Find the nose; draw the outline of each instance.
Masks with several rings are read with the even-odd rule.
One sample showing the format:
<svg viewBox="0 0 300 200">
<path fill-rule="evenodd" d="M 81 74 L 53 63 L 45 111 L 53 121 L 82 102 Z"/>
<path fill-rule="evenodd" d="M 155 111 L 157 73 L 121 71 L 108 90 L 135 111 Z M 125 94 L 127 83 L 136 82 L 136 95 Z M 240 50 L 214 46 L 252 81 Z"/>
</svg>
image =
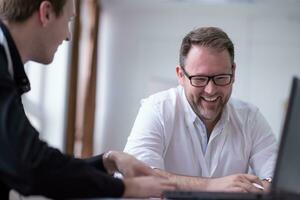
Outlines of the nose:
<svg viewBox="0 0 300 200">
<path fill-rule="evenodd" d="M 216 87 L 216 86 L 211 78 L 208 83 L 204 88 L 204 91 L 208 94 L 214 94 Z"/>
<path fill-rule="evenodd" d="M 67 41 L 71 41 L 72 39 L 72 34 L 69 30 L 68 33 L 68 34 L 65 40 Z"/>
<path fill-rule="evenodd" d="M 72 34 L 71 30 L 72 30 L 70 22 L 68 25 L 67 36 L 65 40 L 67 41 L 71 41 L 72 39 Z"/>
</svg>

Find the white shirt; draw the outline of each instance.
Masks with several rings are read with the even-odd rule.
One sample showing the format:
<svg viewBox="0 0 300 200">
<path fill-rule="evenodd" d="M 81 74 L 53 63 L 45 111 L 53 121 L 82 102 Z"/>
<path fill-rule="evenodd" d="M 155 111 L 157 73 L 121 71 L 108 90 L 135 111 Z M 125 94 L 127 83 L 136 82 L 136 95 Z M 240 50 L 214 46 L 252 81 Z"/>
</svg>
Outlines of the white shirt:
<svg viewBox="0 0 300 200">
<path fill-rule="evenodd" d="M 142 100 L 142 104 L 126 145 L 124 151 L 135 156 L 140 160 L 153 167 L 163 169 L 169 172 L 190 176 L 213 177 L 221 177 L 238 173 L 247 173 L 250 167 L 253 172 L 262 179 L 273 176 L 273 170 L 275 166 L 277 147 L 275 137 L 269 125 L 256 107 L 238 100 L 230 99 L 224 109 L 221 118 L 214 128 L 208 142 L 207 139 L 205 126 L 193 111 L 187 100 L 182 87 L 177 87 L 153 95 L 146 99 Z"/>
</svg>

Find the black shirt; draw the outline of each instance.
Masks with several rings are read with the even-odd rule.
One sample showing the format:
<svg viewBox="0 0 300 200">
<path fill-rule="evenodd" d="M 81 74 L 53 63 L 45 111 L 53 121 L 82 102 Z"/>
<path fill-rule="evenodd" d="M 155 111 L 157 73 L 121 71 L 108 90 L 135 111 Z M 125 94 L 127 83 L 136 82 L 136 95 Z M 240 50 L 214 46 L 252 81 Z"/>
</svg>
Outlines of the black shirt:
<svg viewBox="0 0 300 200">
<path fill-rule="evenodd" d="M 122 180 L 111 177 L 106 172 L 102 162 L 102 155 L 96 156 L 86 160 L 74 158 L 63 154 L 58 150 L 49 146 L 44 142 L 39 139 L 39 134 L 36 130 L 30 123 L 25 114 L 21 99 L 21 95 L 30 90 L 30 83 L 25 73 L 23 64 L 21 58 L 14 42 L 8 30 L 3 23 L 0 22 L 0 27 L 7 41 L 11 57 L 13 69 L 13 77 L 9 74 L 8 65 L 8 59 L 3 44 L 0 43 L 0 200 L 8 199 L 8 193 L 10 189 L 14 189 L 24 195 L 40 195 L 55 199 L 74 198 L 103 197 L 121 197 L 124 191 L 124 184 Z"/>
</svg>

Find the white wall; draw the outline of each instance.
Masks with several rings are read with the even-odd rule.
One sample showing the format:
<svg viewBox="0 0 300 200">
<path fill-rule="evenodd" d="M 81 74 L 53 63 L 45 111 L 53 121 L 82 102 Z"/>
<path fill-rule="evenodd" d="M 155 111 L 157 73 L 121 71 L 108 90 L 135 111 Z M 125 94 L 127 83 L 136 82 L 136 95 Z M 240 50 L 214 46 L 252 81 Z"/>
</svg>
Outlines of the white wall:
<svg viewBox="0 0 300 200">
<path fill-rule="evenodd" d="M 279 136 L 284 115 L 284 104 L 288 97 L 291 78 L 294 74 L 300 76 L 300 39 L 299 35 L 300 29 L 300 1 L 287 0 L 283 1 L 243 1 L 247 3 L 213 4 L 201 3 L 201 1 L 149 0 L 102 0 L 102 8 L 100 38 L 101 49 L 98 56 L 100 60 L 98 72 L 97 103 L 95 131 L 95 149 L 96 153 L 109 149 L 123 149 L 140 105 L 140 99 L 145 97 L 152 93 L 167 87 L 176 86 L 175 66 L 178 62 L 178 53 L 181 41 L 185 34 L 192 29 L 202 26 L 218 26 L 228 33 L 236 46 L 237 79 L 235 83 L 233 96 L 246 100 L 258 106 L 272 127 L 276 136 Z"/>
<path fill-rule="evenodd" d="M 31 84 L 31 91 L 22 96 L 26 113 L 34 127 L 39 131 L 40 137 L 51 145 L 62 150 L 64 149 L 64 139 L 66 108 L 68 68 L 68 57 L 69 43 L 63 41 L 63 44 L 59 47 L 51 64 L 47 66 L 32 62 L 26 63 L 25 69 Z"/>
</svg>

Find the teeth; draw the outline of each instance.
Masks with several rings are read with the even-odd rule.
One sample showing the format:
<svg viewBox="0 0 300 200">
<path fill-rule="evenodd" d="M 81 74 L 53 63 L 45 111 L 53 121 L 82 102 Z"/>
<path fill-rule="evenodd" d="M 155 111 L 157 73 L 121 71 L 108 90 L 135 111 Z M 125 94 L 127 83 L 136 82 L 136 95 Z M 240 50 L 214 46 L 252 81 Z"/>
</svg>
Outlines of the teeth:
<svg viewBox="0 0 300 200">
<path fill-rule="evenodd" d="M 210 98 L 208 97 L 203 97 L 204 100 L 210 102 L 216 101 L 218 97 L 213 97 L 215 98 L 211 97 Z"/>
</svg>

